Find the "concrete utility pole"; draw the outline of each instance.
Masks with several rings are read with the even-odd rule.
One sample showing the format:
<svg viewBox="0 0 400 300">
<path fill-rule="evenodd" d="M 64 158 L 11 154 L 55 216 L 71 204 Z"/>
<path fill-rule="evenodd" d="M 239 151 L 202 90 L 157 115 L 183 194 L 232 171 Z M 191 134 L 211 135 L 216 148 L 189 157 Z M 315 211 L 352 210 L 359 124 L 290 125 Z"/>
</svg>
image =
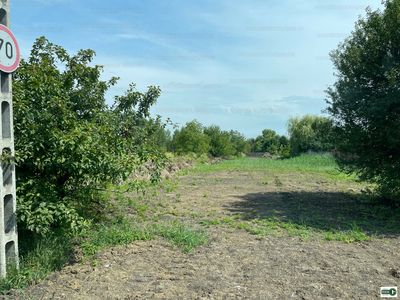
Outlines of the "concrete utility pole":
<svg viewBox="0 0 400 300">
<path fill-rule="evenodd" d="M 14 36 L 9 29 L 10 25 L 10 0 L 0 0 L 0 100 L 1 104 L 0 141 L 0 147 L 2 154 L 9 153 L 15 157 L 14 142 L 12 92 L 12 73 L 18 66 L 20 58 L 20 54 L 18 45 Z M 19 268 L 18 245 L 18 237 L 16 219 L 16 191 L 15 170 L 14 163 L 11 162 L 1 161 L 0 184 L 0 278 L 6 278 L 7 263 L 14 261 L 18 270 Z"/>
</svg>

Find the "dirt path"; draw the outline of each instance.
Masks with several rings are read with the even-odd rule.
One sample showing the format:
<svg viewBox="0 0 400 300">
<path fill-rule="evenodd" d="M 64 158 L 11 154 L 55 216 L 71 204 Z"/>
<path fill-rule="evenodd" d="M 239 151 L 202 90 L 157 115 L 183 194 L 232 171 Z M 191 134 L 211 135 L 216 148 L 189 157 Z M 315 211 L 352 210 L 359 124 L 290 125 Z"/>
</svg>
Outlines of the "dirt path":
<svg viewBox="0 0 400 300">
<path fill-rule="evenodd" d="M 95 255 L 99 265 L 93 266 L 91 260 L 80 266 L 76 261 L 80 256 L 78 251 L 74 262 L 38 284 L 24 289 L 25 294 L 44 299 L 151 299 L 380 299 L 380 287 L 397 286 L 400 290 L 400 240 L 398 232 L 386 232 L 385 237 L 389 244 L 382 240 L 350 243 L 322 240 L 315 231 L 314 237 L 308 236 L 306 230 L 301 236 L 291 236 L 284 230 L 261 237 L 249 233 L 246 229 L 229 228 L 228 224 L 208 227 L 197 222 L 204 219 L 211 221 L 237 216 L 240 221 L 249 222 L 274 216 L 281 221 L 290 221 L 300 224 L 307 224 L 317 229 L 324 230 L 326 225 L 339 223 L 338 219 L 361 222 L 365 220 L 363 230 L 382 233 L 386 222 L 377 221 L 376 216 L 357 213 L 358 209 L 362 204 L 352 194 L 357 194 L 364 185 L 345 182 L 335 182 L 319 175 L 287 172 L 258 171 L 250 172 L 234 170 L 181 176 L 178 189 L 168 194 L 165 189 L 158 188 L 159 195 L 148 198 L 155 203 L 162 202 L 165 208 L 179 212 L 179 217 L 168 213 L 159 218 L 163 221 L 177 221 L 208 231 L 208 241 L 186 254 L 177 247 L 173 248 L 167 240 L 160 237 L 149 241 L 136 241 L 126 246 L 109 247 L 100 251 Z M 0 299 L 23 299 L 19 291 L 12 290 Z M 138 216 L 134 210 L 127 208 L 126 217 Z M 151 214 L 150 208 L 145 214 Z"/>
</svg>

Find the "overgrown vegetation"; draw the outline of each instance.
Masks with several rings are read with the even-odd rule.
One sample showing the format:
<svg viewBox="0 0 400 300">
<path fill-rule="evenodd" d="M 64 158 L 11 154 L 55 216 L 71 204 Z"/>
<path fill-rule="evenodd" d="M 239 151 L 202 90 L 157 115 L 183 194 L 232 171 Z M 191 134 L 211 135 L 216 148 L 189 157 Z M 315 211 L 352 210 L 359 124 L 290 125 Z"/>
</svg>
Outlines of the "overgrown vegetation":
<svg viewBox="0 0 400 300">
<path fill-rule="evenodd" d="M 334 117 L 328 118 L 307 115 L 300 118 L 289 118 L 287 125 L 289 137 L 276 135 L 275 131 L 266 128 L 258 138 L 246 140 L 238 131 L 225 131 L 214 125 L 205 127 L 195 119 L 174 132 L 166 131 L 159 115 L 154 119 L 150 118 L 149 109 L 157 100 L 161 93 L 161 89 L 149 85 L 147 93 L 134 92 L 135 84 L 131 84 L 124 96 L 116 96 L 114 105 L 109 108 L 105 103 L 104 93 L 120 79 L 115 77 L 107 82 L 99 81 L 101 66 L 93 68 L 87 66 L 95 52 L 91 50 L 80 50 L 76 56 L 69 57 L 63 48 L 49 43 L 43 36 L 34 43 L 29 61 L 21 60 L 19 67 L 13 74 L 13 101 L 15 156 L 3 151 L 1 161 L 15 164 L 17 185 L 17 208 L 16 215 L 20 238 L 20 271 L 8 269 L 7 278 L 1 281 L 3 291 L 45 278 L 48 272 L 62 267 L 71 250 L 71 238 L 81 238 L 80 246 L 89 257 L 103 246 L 129 242 L 136 239 L 148 239 L 158 235 L 169 238 L 186 251 L 205 241 L 204 232 L 188 231 L 179 224 L 173 224 L 169 227 L 130 228 L 121 216 L 114 220 L 105 220 L 101 214 L 91 214 L 96 205 L 107 202 L 110 196 L 97 190 L 128 179 L 135 169 L 150 159 L 156 166 L 149 184 L 135 180 L 129 181 L 125 189 L 146 194 L 147 188 L 155 188 L 160 182 L 160 171 L 169 160 L 167 150 L 179 155 L 194 155 L 204 160 L 206 155 L 239 157 L 250 152 L 268 152 L 282 156 L 282 160 L 274 161 L 277 169 L 295 169 L 304 172 L 320 172 L 342 178 L 357 176 L 364 182 L 377 184 L 374 194 L 367 190 L 362 196 L 374 196 L 377 203 L 388 203 L 393 211 L 398 210 L 400 195 L 400 108 L 399 73 L 400 24 L 396 18 L 400 13 L 400 0 L 387 1 L 384 13 L 368 11 L 368 20 L 359 20 L 354 33 L 330 55 L 340 74 L 334 90 L 326 90 L 333 102 L 325 101 L 332 106 L 325 109 Z M 312 161 L 316 158 L 293 159 L 308 149 L 316 151 L 330 151 L 333 147 L 344 153 L 358 153 L 359 159 L 344 161 L 338 158 Z M 205 171 L 226 168 L 252 169 L 252 162 L 240 159 L 220 165 L 196 168 Z M 334 232 L 324 233 L 329 241 L 338 237 L 346 242 L 366 240 L 356 225 L 356 234 L 341 233 L 335 237 Z M 281 228 L 294 232 L 294 227 L 307 233 L 307 229 L 292 225 L 283 225 L 267 219 L 267 228 Z M 149 209 L 131 200 L 139 213 L 138 224 L 144 219 Z M 173 212 L 166 206 L 161 213 L 154 207 L 152 220 L 157 223 L 158 215 Z M 57 60 L 66 63 L 66 70 L 62 73 L 54 66 Z M 230 220 L 222 221 L 216 219 L 205 224 L 234 223 Z M 243 225 L 236 225 L 258 234 L 262 232 Z M 385 208 L 376 212 L 385 216 Z M 259 184 L 269 184 L 267 179 Z M 204 198 L 210 197 L 205 191 Z M 173 124 L 169 118 L 165 122 Z"/>
<path fill-rule="evenodd" d="M 61 46 L 55 46 L 42 37 L 34 43 L 29 62 L 22 59 L 17 70 L 13 74 L 13 104 L 15 147 L 15 156 L 10 158 L 10 153 L 3 153 L 2 158 L 6 163 L 13 161 L 16 167 L 17 193 L 17 222 L 19 228 L 28 230 L 35 234 L 44 234 L 52 228 L 61 228 L 74 234 L 88 226 L 88 220 L 84 219 L 84 212 L 94 199 L 94 188 L 102 186 L 108 182 L 118 182 L 122 179 L 126 180 L 138 164 L 153 159 L 159 169 L 167 159 L 146 139 L 160 126 L 160 116 L 156 119 L 145 120 L 149 115 L 149 107 L 155 103 L 161 92 L 158 88 L 150 87 L 146 95 L 133 91 L 135 84 L 131 85 L 125 96 L 115 97 L 114 106 L 110 109 L 105 105 L 104 92 L 119 79 L 114 77 L 108 82 L 98 81 L 101 67 L 92 68 L 85 65 L 90 61 L 95 51 L 82 49 L 76 56 L 70 58 Z M 57 59 L 66 63 L 66 70 L 62 73 L 54 66 Z M 139 191 L 144 187 L 137 182 L 131 182 L 131 189 Z M 155 182 L 160 179 L 159 172 L 152 175 Z M 137 112 L 132 108 L 138 105 Z"/>
</svg>

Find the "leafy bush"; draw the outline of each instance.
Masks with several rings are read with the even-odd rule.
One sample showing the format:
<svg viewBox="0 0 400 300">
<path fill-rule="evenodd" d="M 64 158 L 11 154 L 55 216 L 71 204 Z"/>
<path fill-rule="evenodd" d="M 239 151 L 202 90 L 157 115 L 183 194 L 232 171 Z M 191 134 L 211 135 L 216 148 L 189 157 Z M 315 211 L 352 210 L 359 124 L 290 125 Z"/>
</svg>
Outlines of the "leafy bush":
<svg viewBox="0 0 400 300">
<path fill-rule="evenodd" d="M 211 125 L 211 126 L 204 128 L 204 134 L 210 137 L 210 145 L 211 147 L 209 151 L 210 154 L 216 157 L 223 156 L 227 156 L 235 154 L 235 151 L 232 146 L 229 133 L 225 131 L 221 131 L 220 127 L 215 125 Z"/>
<path fill-rule="evenodd" d="M 279 155 L 283 157 L 289 157 L 291 156 L 290 152 L 291 150 L 290 145 L 285 146 L 281 145 L 279 152 Z"/>
<path fill-rule="evenodd" d="M 211 148 L 210 144 L 211 138 L 203 133 L 203 127 L 196 119 L 191 122 L 187 122 L 185 126 L 180 130 L 176 130 L 174 134 L 174 144 L 175 152 L 179 155 L 186 154 L 192 152 L 200 155 L 208 152 Z"/>
<path fill-rule="evenodd" d="M 234 150 L 234 155 L 238 156 L 241 153 L 246 153 L 246 154 L 250 152 L 251 148 L 248 148 L 248 144 L 246 141 L 245 137 L 237 131 L 230 130 L 232 131 L 229 132 L 230 138 L 230 142 L 231 140 L 232 147 Z"/>
<path fill-rule="evenodd" d="M 51 44 L 42 36 L 34 43 L 29 61 L 21 60 L 19 67 L 13 74 L 13 105 L 15 148 L 15 156 L 3 152 L 1 158 L 3 164 L 14 163 L 16 167 L 17 193 L 17 225 L 36 234 L 45 234 L 52 227 L 60 227 L 72 232 L 77 232 L 88 226 L 89 222 L 82 217 L 87 206 L 91 203 L 95 203 L 95 188 L 104 186 L 110 182 L 116 183 L 121 179 L 126 180 L 136 167 L 137 162 L 141 163 L 151 158 L 159 169 L 164 166 L 166 158 L 145 138 L 159 127 L 160 115 L 156 120 L 144 122 L 144 118 L 149 116 L 149 107 L 154 104 L 161 93 L 160 89 L 151 86 L 145 95 L 131 90 L 136 86 L 132 83 L 125 96 L 116 96 L 113 108 L 109 110 L 104 101 L 104 92 L 119 79 L 114 77 L 107 82 L 99 81 L 101 66 L 91 67 L 86 66 L 87 61 L 91 61 L 94 51 L 90 50 L 80 50 L 77 55 L 70 58 L 62 47 Z M 66 70 L 62 73 L 55 67 L 56 59 L 66 63 Z M 131 189 L 143 190 L 143 185 L 135 181 L 130 183 Z M 160 173 L 158 169 L 153 175 L 153 181 L 160 181 Z M 139 104 L 137 113 L 132 109 Z"/>
</svg>

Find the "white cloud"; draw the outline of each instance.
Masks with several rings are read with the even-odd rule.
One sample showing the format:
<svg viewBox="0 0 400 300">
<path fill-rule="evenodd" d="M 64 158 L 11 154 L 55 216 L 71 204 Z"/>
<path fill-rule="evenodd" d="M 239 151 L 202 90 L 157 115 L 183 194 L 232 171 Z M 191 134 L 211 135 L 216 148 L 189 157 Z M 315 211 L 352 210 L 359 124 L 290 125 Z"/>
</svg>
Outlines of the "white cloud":
<svg viewBox="0 0 400 300">
<path fill-rule="evenodd" d="M 243 133 L 247 138 L 259 136 L 263 129 L 274 129 L 279 135 L 286 134 L 285 122 L 288 118 L 296 115 L 319 114 L 327 105 L 323 99 L 328 96 L 322 91 L 337 80 L 332 74 L 334 70 L 328 54 L 353 31 L 359 15 L 365 16 L 365 9 L 344 7 L 349 4 L 344 1 L 336 1 L 337 8 L 316 8 L 320 1 L 303 2 L 283 1 L 236 1 L 171 2 L 149 1 L 143 6 L 124 1 L 117 1 L 112 4 L 103 0 L 96 1 L 95 5 L 75 0 L 64 6 L 12 6 L 12 28 L 31 27 L 37 22 L 36 14 L 40 12 L 40 27 L 62 28 L 62 31 L 20 31 L 15 33 L 23 57 L 29 56 L 32 45 L 36 38 L 43 35 L 52 43 L 63 47 L 72 57 L 81 49 L 93 49 L 96 53 L 90 65 L 105 65 L 100 80 L 109 80 L 112 76 L 121 77 L 120 82 L 106 93 L 107 104 L 114 104 L 113 95 L 123 95 L 131 82 L 136 83 L 137 90 L 143 93 L 147 91 L 147 86 L 161 86 L 162 94 L 151 111 L 155 117 L 157 109 L 175 109 L 175 112 L 160 113 L 164 120 L 168 117 L 182 125 L 195 119 L 206 126 L 217 124 L 224 130 L 233 129 Z M 117 8 L 123 10 L 148 9 L 140 13 L 118 12 L 94 12 L 89 10 Z M 359 0 L 351 4 L 355 7 L 371 5 L 372 11 L 384 6 L 371 1 Z M 94 25 L 84 27 L 78 24 Z M 122 26 L 135 24 L 136 27 Z M 94 24 L 104 24 L 97 28 Z"/>
</svg>

